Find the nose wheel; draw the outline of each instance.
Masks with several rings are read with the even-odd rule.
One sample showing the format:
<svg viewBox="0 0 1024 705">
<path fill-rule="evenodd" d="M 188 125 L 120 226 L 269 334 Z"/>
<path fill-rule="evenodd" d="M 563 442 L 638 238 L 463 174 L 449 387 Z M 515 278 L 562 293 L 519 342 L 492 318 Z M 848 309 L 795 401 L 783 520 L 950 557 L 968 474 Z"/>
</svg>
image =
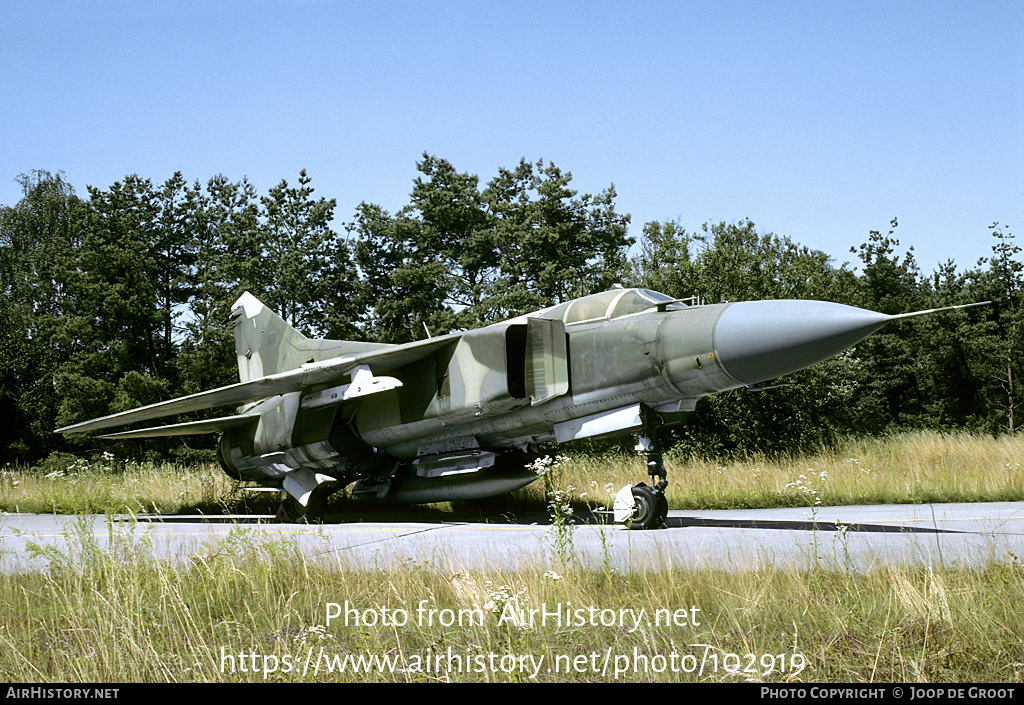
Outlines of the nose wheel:
<svg viewBox="0 0 1024 705">
<path fill-rule="evenodd" d="M 627 527 L 634 530 L 644 530 L 661 528 L 665 523 L 668 510 L 668 504 L 664 493 L 641 483 L 631 489 L 635 510 L 626 523 Z"/>
<path fill-rule="evenodd" d="M 668 483 L 658 437 L 662 426 L 660 415 L 646 407 L 642 407 L 642 419 L 643 425 L 636 449 L 645 459 L 648 473 L 654 486 L 649 487 L 643 482 L 631 488 L 633 511 L 621 519 L 629 529 L 644 530 L 661 528 L 665 523 L 668 511 L 668 505 L 665 493 Z"/>
</svg>

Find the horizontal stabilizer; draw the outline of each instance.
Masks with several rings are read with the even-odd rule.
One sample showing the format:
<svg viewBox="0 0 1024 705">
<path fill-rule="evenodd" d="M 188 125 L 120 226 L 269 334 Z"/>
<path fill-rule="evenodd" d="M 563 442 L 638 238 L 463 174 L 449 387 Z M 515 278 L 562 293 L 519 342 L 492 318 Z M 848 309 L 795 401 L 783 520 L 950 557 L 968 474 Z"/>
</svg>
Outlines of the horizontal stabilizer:
<svg viewBox="0 0 1024 705">
<path fill-rule="evenodd" d="M 111 434 L 102 435 L 98 438 L 111 439 L 161 437 L 218 433 L 249 423 L 259 418 L 258 415 L 237 415 L 206 420 L 133 430 Z"/>
</svg>

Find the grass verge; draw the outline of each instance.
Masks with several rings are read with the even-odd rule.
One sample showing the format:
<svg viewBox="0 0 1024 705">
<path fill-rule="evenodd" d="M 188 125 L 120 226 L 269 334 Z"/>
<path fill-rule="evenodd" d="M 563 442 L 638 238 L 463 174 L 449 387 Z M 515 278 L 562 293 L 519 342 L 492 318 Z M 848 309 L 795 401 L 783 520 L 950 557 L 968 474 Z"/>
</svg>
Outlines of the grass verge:
<svg viewBox="0 0 1024 705">
<path fill-rule="evenodd" d="M 86 520 L 72 522 L 61 547 L 28 543 L 33 572 L 0 573 L 0 677 L 11 682 L 270 681 L 499 681 L 1018 682 L 1024 673 L 1024 565 L 1009 551 L 981 569 L 886 566 L 867 572 L 777 569 L 738 571 L 657 569 L 629 574 L 580 568 L 569 558 L 548 569 L 447 572 L 425 561 L 384 569 L 309 559 L 292 542 L 251 527 L 236 527 L 223 540 L 179 561 L 156 559 L 144 530 L 109 523 L 108 536 L 96 537 Z M 947 499 L 1021 499 L 1023 444 L 1016 439 L 921 433 L 873 441 L 857 441 L 807 457 L 778 460 L 751 458 L 723 464 L 669 456 L 671 507 L 796 506 Z M 7 511 L 121 512 L 264 511 L 267 507 L 244 505 L 235 487 L 216 469 L 124 464 L 106 456 L 90 463 L 76 459 L 46 470 L 7 467 L 0 476 L 0 501 Z M 530 485 L 518 502 L 557 515 L 571 501 L 585 505 L 605 487 L 636 483 L 641 465 L 635 457 L 578 456 L 560 464 L 547 485 L 564 493 L 548 508 L 543 482 Z M 551 554 L 559 555 L 555 530 Z M 342 495 L 334 510 L 349 506 Z"/>
<path fill-rule="evenodd" d="M 671 509 L 770 508 L 811 504 L 832 505 L 1024 500 L 1024 439 L 1012 436 L 993 437 L 960 433 L 917 432 L 876 439 L 854 439 L 812 455 L 787 458 L 752 457 L 718 462 L 667 453 L 666 465 L 670 484 L 667 495 Z M 71 513 L 274 513 L 280 498 L 241 492 L 215 465 L 183 466 L 124 462 L 107 455 L 91 462 L 66 456 L 39 468 L 5 466 L 0 473 L 0 512 Z M 566 501 L 581 508 L 608 487 L 615 488 L 645 480 L 642 461 L 635 455 L 576 454 L 560 465 L 552 482 L 561 488 L 573 487 Z M 547 503 L 544 483 L 536 482 L 515 496 L 518 510 L 544 511 Z M 343 492 L 333 499 L 333 512 L 358 512 L 367 508 Z"/>
<path fill-rule="evenodd" d="M 9 682 L 312 681 L 540 681 L 977 682 L 1018 682 L 1024 673 L 1024 566 L 1011 552 L 982 570 L 885 567 L 866 574 L 768 569 L 746 572 L 655 570 L 627 575 L 575 569 L 446 573 L 422 562 L 388 570 L 369 570 L 307 559 L 289 543 L 250 528 L 240 528 L 184 563 L 154 559 L 144 533 L 112 527 L 101 542 L 84 521 L 66 535 L 65 549 L 35 547 L 36 572 L 0 576 L 0 676 Z"/>
</svg>

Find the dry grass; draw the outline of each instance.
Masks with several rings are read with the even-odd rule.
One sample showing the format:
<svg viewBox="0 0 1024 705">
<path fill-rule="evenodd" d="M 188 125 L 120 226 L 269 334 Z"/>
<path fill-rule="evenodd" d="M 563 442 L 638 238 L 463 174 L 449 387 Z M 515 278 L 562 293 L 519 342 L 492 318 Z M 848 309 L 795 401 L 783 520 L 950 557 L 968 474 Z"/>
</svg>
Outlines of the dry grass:
<svg viewBox="0 0 1024 705">
<path fill-rule="evenodd" d="M 11 512 L 75 514 L 96 513 L 174 513 L 185 510 L 218 513 L 240 507 L 243 498 L 232 481 L 215 465 L 185 467 L 167 463 L 163 464 L 124 462 L 107 455 L 92 463 L 83 459 L 61 458 L 59 462 L 51 461 L 41 468 L 5 467 L 0 474 L 0 510 Z"/>
<path fill-rule="evenodd" d="M 670 509 L 760 508 L 808 505 L 810 496 L 801 489 L 813 489 L 823 505 L 1024 500 L 1024 437 L 916 432 L 878 439 L 855 439 L 813 455 L 788 458 L 751 457 L 722 463 L 667 453 Z M 216 513 L 275 512 L 279 497 L 240 492 L 216 465 L 186 466 L 128 463 L 110 458 L 89 462 L 71 459 L 39 469 L 7 467 L 0 473 L 0 511 L 75 513 Z M 646 481 L 642 459 L 634 455 L 578 455 L 573 455 L 557 469 L 557 487 L 573 487 L 573 503 L 579 506 L 608 495 L 603 490 Z M 543 483 L 537 482 L 518 493 L 519 508 L 544 512 L 547 502 Z M 335 511 L 360 512 L 365 507 L 342 493 L 335 499 Z"/>
<path fill-rule="evenodd" d="M 0 576 L 0 676 L 9 682 L 267 681 L 539 681 L 988 682 L 1018 682 L 1024 670 L 1024 614 L 1024 567 L 1010 554 L 982 571 L 889 567 L 865 575 L 770 569 L 740 573 L 659 569 L 625 576 L 575 569 L 446 573 L 422 562 L 388 570 L 365 570 L 307 559 L 290 544 L 242 527 L 185 565 L 153 559 L 144 538 L 129 530 L 114 530 L 102 548 L 84 525 L 69 535 L 65 551 L 39 549 L 39 572 Z"/>
<path fill-rule="evenodd" d="M 686 509 L 756 508 L 807 505 L 808 497 L 800 487 L 814 488 L 823 505 L 1024 500 L 1024 438 L 941 433 L 924 431 L 877 439 L 848 440 L 837 448 L 823 450 L 813 455 L 788 458 L 749 457 L 741 460 L 717 462 L 668 454 L 666 460 L 669 481 L 668 500 L 671 508 Z M 643 463 L 637 456 L 573 457 L 562 467 L 562 482 L 580 489 L 609 483 L 616 488 L 643 480 Z M 535 486 L 533 490 L 538 497 L 544 494 Z"/>
<path fill-rule="evenodd" d="M 30 546 L 36 572 L 0 575 L 0 678 L 9 682 L 268 681 L 502 681 L 1018 682 L 1024 673 L 1024 566 L 1009 552 L 979 570 L 887 567 L 864 574 L 767 568 L 745 572 L 653 570 L 629 575 L 581 569 L 571 561 L 524 571 L 467 571 L 451 574 L 423 561 L 388 570 L 312 560 L 298 552 L 290 539 L 274 539 L 254 528 L 237 527 L 222 541 L 183 563 L 155 559 L 143 532 L 114 527 L 101 543 L 84 522 L 67 534 L 64 549 Z M 671 506 L 775 506 L 808 503 L 808 486 L 828 504 L 882 501 L 924 501 L 934 498 L 1021 499 L 1024 444 L 1017 439 L 920 433 L 887 439 L 858 441 L 808 457 L 769 461 L 760 457 L 722 464 L 670 456 Z M 109 458 L 52 469 L 6 468 L 0 482 L 3 507 L 92 511 L 101 506 L 160 511 L 237 510 L 238 493 L 217 469 L 122 464 Z M 637 457 L 579 457 L 562 464 L 554 485 L 604 497 L 603 487 L 636 483 L 642 466 Z M 537 617 L 556 608 L 582 610 L 575 625 Z M 533 483 L 520 501 L 544 508 L 543 483 Z M 360 617 L 327 619 L 332 606 L 347 603 Z M 404 624 L 384 623 L 383 612 L 407 615 Z M 441 616 L 480 615 L 459 625 Z M 628 616 L 644 608 L 645 620 L 637 626 Z M 418 609 L 434 609 L 437 620 L 424 620 Z M 510 617 L 535 610 L 533 623 Z"/>
</svg>

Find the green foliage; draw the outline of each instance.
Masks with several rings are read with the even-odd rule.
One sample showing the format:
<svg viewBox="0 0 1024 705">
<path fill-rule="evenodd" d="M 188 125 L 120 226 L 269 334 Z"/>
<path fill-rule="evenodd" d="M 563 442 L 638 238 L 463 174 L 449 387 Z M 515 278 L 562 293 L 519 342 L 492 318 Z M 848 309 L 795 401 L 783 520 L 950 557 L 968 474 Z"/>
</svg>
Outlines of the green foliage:
<svg viewBox="0 0 1024 705">
<path fill-rule="evenodd" d="M 362 203 L 348 229 L 356 239 L 356 261 L 364 277 L 368 335 L 387 342 L 401 342 L 473 327 L 609 288 L 621 276 L 631 239 L 626 236 L 627 216 L 615 214 L 613 186 L 597 196 L 580 196 L 568 187 L 572 177 L 551 164 L 522 162 L 512 171 L 504 169 L 481 191 L 478 176 L 460 173 L 448 162 L 426 154 L 416 167 L 423 176 L 416 178 L 409 205 L 393 216 L 378 206 Z"/>
<path fill-rule="evenodd" d="M 326 335 L 336 317 L 349 318 L 354 314 L 350 304 L 355 288 L 355 278 L 347 245 L 330 226 L 336 201 L 322 198 L 313 201 L 310 177 L 302 169 L 297 186 L 291 187 L 284 180 L 261 199 L 261 227 L 246 233 L 234 251 L 233 269 L 238 272 L 239 290 L 250 290 L 294 327 L 319 337 Z"/>
<path fill-rule="evenodd" d="M 626 249 L 635 241 L 626 235 L 630 216 L 617 214 L 614 208 L 615 189 L 613 185 L 595 197 L 589 194 L 578 197 L 577 192 L 569 188 L 572 175 L 542 161 L 530 165 L 524 158 L 514 171 L 500 170 L 483 195 L 498 220 L 502 253 L 502 289 L 507 292 L 505 311 L 512 312 L 519 305 L 518 313 L 608 289 L 620 278 L 626 263 Z"/>
<path fill-rule="evenodd" d="M 113 185 L 109 191 L 90 188 L 90 199 L 85 217 L 84 236 L 79 252 L 78 273 L 74 281 L 74 311 L 90 322 L 83 344 L 102 357 L 106 366 L 99 373 L 115 378 L 132 369 L 140 369 L 151 375 L 162 375 L 164 367 L 160 354 L 164 347 L 160 338 L 165 313 L 158 292 L 159 244 L 161 240 L 160 210 L 151 182 L 133 175 Z"/>
<path fill-rule="evenodd" d="M 886 235 L 872 230 L 866 243 L 851 250 L 859 255 L 864 268 L 858 276 L 845 265 L 835 267 L 826 254 L 796 245 L 786 238 L 758 233 L 752 222 L 705 224 L 698 233 L 689 233 L 676 222 L 646 224 L 639 255 L 631 259 L 628 278 L 633 284 L 661 290 L 681 298 L 695 295 L 706 301 L 796 298 L 828 300 L 892 314 L 986 300 L 1002 301 L 1001 306 L 954 312 L 893 323 L 839 357 L 764 386 L 784 385 L 755 395 L 740 391 L 704 398 L 672 437 L 685 451 L 719 457 L 754 452 L 774 454 L 807 451 L 843 435 L 880 433 L 901 428 L 1009 429 L 1020 392 L 1012 381 L 1019 378 L 1015 351 L 1020 345 L 1018 319 L 1021 273 L 1011 236 L 993 225 L 996 243 L 990 269 L 959 273 L 950 261 L 930 278 L 922 277 L 911 251 L 897 256 L 896 219 Z"/>
<path fill-rule="evenodd" d="M 61 401 L 56 418 L 56 425 L 66 425 L 84 418 L 94 418 L 108 413 L 110 403 L 114 396 L 114 389 L 111 383 L 65 369 L 58 370 L 54 377 L 54 386 Z"/>
<path fill-rule="evenodd" d="M 20 177 L 23 195 L 18 204 L 0 207 L 0 410 L 0 452 L 6 458 L 32 461 L 56 451 L 88 448 L 89 440 L 53 436 L 53 427 L 151 402 L 231 384 L 237 377 L 229 307 L 247 289 L 310 336 L 398 343 L 478 326 L 608 288 L 617 281 L 707 302 L 793 298 L 831 300 L 891 314 L 991 299 L 993 306 L 892 323 L 839 358 L 778 381 L 785 385 L 756 394 L 737 392 L 704 399 L 675 436 L 687 451 L 726 455 L 750 452 L 790 452 L 832 442 L 838 435 L 876 433 L 905 428 L 957 428 L 1014 433 L 1021 399 L 1021 295 L 1024 271 L 1012 233 L 1005 225 L 992 224 L 993 254 L 965 272 L 949 261 L 928 277 L 920 272 L 911 250 L 899 255 L 895 218 L 886 234 L 871 230 L 865 243 L 851 249 L 860 262 L 860 272 L 780 235 L 759 232 L 752 221 L 706 223 L 691 233 L 678 222 L 646 223 L 630 257 L 629 216 L 616 212 L 614 185 L 593 196 L 572 189 L 572 174 L 542 160 L 501 168 L 487 184 L 436 155 L 422 155 L 407 204 L 392 214 L 376 204 L 360 203 L 342 238 L 333 227 L 336 200 L 317 197 L 306 171 L 261 195 L 245 180 L 234 183 L 222 175 L 191 184 L 178 172 L 158 186 L 133 174 L 80 200 L 62 175 L 39 170 Z M 124 444 L 118 452 L 209 453 L 211 437 L 190 448 L 170 441 Z"/>
<path fill-rule="evenodd" d="M 61 174 L 36 171 L 18 178 L 24 196 L 15 206 L 0 206 L 0 315 L 4 325 L 0 331 L 0 412 L 4 421 L 0 434 L 0 454 L 7 458 L 24 460 L 44 454 L 54 447 L 53 421 L 61 400 L 53 385 L 53 374 L 81 349 L 79 332 L 83 322 L 73 311 L 77 253 L 82 237 L 81 217 L 84 205 Z"/>
<path fill-rule="evenodd" d="M 179 345 L 176 366 L 183 393 L 195 393 L 237 382 L 233 335 L 227 325 L 231 305 L 240 293 L 240 286 L 234 278 L 234 252 L 240 242 L 258 228 L 258 209 L 255 190 L 246 180 L 232 184 L 222 174 L 209 179 L 204 193 L 197 195 L 194 232 L 196 256 L 188 309 L 190 315 L 183 318 L 184 336 Z"/>
<path fill-rule="evenodd" d="M 765 391 L 753 392 L 742 389 L 702 398 L 682 426 L 672 431 L 672 437 L 678 451 L 692 455 L 716 458 L 736 457 L 751 453 L 759 453 L 774 457 L 811 451 L 834 444 L 856 425 L 855 401 L 861 362 L 848 352 L 813 367 L 788 375 L 778 387 L 767 383 Z"/>
<path fill-rule="evenodd" d="M 357 238 L 355 245 L 356 261 L 364 277 L 363 300 L 365 312 L 363 322 L 371 336 L 383 342 L 396 343 L 424 338 L 424 327 L 446 311 L 442 281 L 445 273 L 443 262 L 431 260 L 428 252 L 419 248 L 416 241 L 417 226 L 411 219 L 401 216 L 393 217 L 378 206 L 362 203 L 357 210 L 356 220 L 348 227 Z"/>
<path fill-rule="evenodd" d="M 773 299 L 820 299 L 846 303 L 857 285 L 853 274 L 845 265 L 836 268 L 827 254 L 795 244 L 787 238 L 758 232 L 753 222 L 746 220 L 738 223 L 704 224 L 699 233 L 689 233 L 677 223 L 647 223 L 643 232 L 640 255 L 631 260 L 629 270 L 631 283 L 679 297 L 699 296 L 704 302 Z"/>
</svg>

